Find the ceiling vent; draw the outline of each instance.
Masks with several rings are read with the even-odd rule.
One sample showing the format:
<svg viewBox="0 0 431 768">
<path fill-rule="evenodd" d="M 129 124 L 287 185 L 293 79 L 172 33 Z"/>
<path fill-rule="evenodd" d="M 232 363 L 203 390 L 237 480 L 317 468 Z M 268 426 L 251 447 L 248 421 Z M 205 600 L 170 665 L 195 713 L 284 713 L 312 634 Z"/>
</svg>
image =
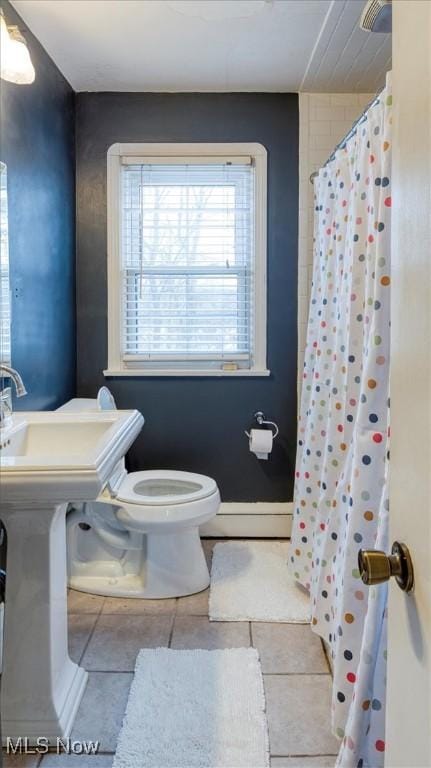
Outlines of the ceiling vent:
<svg viewBox="0 0 431 768">
<path fill-rule="evenodd" d="M 368 0 L 361 15 L 360 24 L 360 28 L 366 31 L 381 33 L 390 33 L 392 30 L 392 0 Z"/>
</svg>

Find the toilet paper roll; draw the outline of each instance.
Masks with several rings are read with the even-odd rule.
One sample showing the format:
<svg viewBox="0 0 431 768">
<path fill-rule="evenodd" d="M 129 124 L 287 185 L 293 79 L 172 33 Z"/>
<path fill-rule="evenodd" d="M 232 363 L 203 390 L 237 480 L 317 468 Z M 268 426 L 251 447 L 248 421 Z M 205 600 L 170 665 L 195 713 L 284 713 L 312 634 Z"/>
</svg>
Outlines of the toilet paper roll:
<svg viewBox="0 0 431 768">
<path fill-rule="evenodd" d="M 271 430 L 261 429 L 253 429 L 250 431 L 249 446 L 249 450 L 255 454 L 257 458 L 267 460 L 268 458 L 268 454 L 272 451 L 273 439 L 273 434 Z"/>
</svg>

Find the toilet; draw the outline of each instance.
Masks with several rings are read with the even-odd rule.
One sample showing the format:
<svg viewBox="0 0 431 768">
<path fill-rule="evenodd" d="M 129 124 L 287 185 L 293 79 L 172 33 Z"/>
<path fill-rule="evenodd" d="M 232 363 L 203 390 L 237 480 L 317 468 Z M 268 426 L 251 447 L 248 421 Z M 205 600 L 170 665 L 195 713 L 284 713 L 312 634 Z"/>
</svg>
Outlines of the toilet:
<svg viewBox="0 0 431 768">
<path fill-rule="evenodd" d="M 66 520 L 68 581 L 70 588 L 99 595 L 157 599 L 183 596 L 204 590 L 209 584 L 209 573 L 199 534 L 199 527 L 216 516 L 220 503 L 220 495 L 215 480 L 203 475 L 175 470 L 150 470 L 127 473 L 124 458 L 117 465 L 103 491 L 96 501 L 83 504 L 70 504 Z M 97 399 L 77 398 L 70 401 L 59 409 L 64 411 L 103 410 L 115 409 L 115 401 L 107 388 L 102 387 Z"/>
</svg>

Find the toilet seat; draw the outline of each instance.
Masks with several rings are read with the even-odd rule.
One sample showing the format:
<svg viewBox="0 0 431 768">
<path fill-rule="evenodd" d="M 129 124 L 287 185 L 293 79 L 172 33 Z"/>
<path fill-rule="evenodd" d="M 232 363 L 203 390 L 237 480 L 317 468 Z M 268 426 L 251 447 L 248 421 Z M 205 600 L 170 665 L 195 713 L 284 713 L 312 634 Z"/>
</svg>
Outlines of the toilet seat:
<svg viewBox="0 0 431 768">
<path fill-rule="evenodd" d="M 133 472 L 126 475 L 116 492 L 116 500 L 131 504 L 150 507 L 183 505 L 206 498 L 217 492 L 217 485 L 213 479 L 203 475 L 187 472 L 168 470 L 151 470 Z"/>
<path fill-rule="evenodd" d="M 125 476 L 117 490 L 115 498 L 110 501 L 116 506 L 115 515 L 117 519 L 127 530 L 145 533 L 170 533 L 188 528 L 196 528 L 211 519 L 216 513 L 220 503 L 220 495 L 215 481 L 211 478 L 199 474 L 169 470 L 151 470 L 131 473 Z"/>
</svg>

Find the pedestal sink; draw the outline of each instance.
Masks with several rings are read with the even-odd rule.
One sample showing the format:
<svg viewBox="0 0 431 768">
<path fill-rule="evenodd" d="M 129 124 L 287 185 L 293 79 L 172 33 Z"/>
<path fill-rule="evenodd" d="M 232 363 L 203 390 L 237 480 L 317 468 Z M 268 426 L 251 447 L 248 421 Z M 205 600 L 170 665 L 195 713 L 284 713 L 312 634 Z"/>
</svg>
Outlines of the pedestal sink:
<svg viewBox="0 0 431 768">
<path fill-rule="evenodd" d="M 34 744 L 39 736 L 47 737 L 55 743 L 58 737 L 64 738 L 69 735 L 87 681 L 87 673 L 69 658 L 67 643 L 67 592 L 65 514 L 68 501 L 94 501 L 108 480 L 114 467 L 124 455 L 142 428 L 144 421 L 139 411 L 110 411 L 86 413 L 64 413 L 56 412 L 22 412 L 14 415 L 12 425 L 0 433 L 0 472 L 1 519 L 6 527 L 8 545 L 1 708 L 3 740 L 27 736 L 28 744 Z"/>
</svg>

